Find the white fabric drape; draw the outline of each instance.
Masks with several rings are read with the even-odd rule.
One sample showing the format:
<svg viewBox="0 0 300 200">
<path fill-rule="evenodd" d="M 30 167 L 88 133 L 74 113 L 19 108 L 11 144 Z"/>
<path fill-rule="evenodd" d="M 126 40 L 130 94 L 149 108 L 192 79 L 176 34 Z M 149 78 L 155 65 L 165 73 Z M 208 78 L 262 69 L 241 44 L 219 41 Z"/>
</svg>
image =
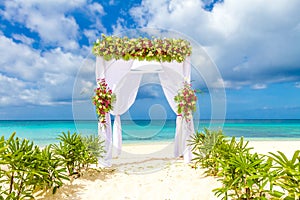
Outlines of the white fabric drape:
<svg viewBox="0 0 300 200">
<path fill-rule="evenodd" d="M 98 126 L 98 134 L 105 139 L 105 145 L 106 155 L 104 160 L 107 167 L 111 165 L 110 161 L 112 157 L 112 148 L 113 146 L 117 157 L 121 153 L 122 143 L 122 129 L 120 116 L 128 110 L 135 100 L 142 76 L 143 73 L 153 73 L 160 72 L 159 75 L 160 81 L 165 95 L 173 111 L 177 114 L 177 105 L 174 101 L 174 96 L 177 95 L 178 90 L 182 88 L 184 80 L 190 82 L 190 72 L 191 72 L 189 60 L 183 63 L 172 62 L 168 63 L 169 62 L 160 63 L 161 67 L 156 62 L 142 62 L 130 60 L 131 61 L 117 60 L 106 61 L 101 57 L 97 57 L 96 64 L 96 79 L 104 78 L 116 96 L 116 101 L 113 106 L 114 107 L 111 114 L 115 115 L 115 118 L 113 126 L 113 130 L 111 130 L 111 126 L 110 113 L 106 115 L 107 123 L 105 127 L 99 123 Z M 175 157 L 184 156 L 185 163 L 191 161 L 191 150 L 186 141 L 194 131 L 193 121 L 188 122 L 181 116 L 177 116 L 176 121 L 175 147 L 174 152 Z M 151 64 L 154 70 L 151 72 Z M 148 67 L 142 67 L 146 65 Z"/>
<path fill-rule="evenodd" d="M 182 64 L 176 63 L 162 63 L 164 72 L 159 74 L 160 81 L 165 95 L 169 104 L 173 111 L 177 114 L 176 121 L 176 129 L 174 145 L 174 157 L 184 156 L 184 160 L 186 163 L 190 162 L 192 158 L 191 148 L 186 141 L 189 140 L 191 135 L 194 133 L 194 129 L 193 120 L 187 122 L 182 116 L 178 115 L 177 110 L 177 104 L 175 103 L 174 98 L 177 94 L 179 90 L 183 87 L 183 82 L 185 81 L 190 82 L 190 73 L 191 69 L 189 59 Z"/>
<path fill-rule="evenodd" d="M 105 129 L 98 133 L 107 135 L 103 138 L 106 138 L 105 147 L 107 150 L 106 156 L 107 160 L 112 158 L 112 147 L 114 147 L 114 155 L 116 156 L 120 155 L 121 151 L 122 143 L 122 129 L 120 116 L 128 110 L 135 100 L 140 83 L 143 74 L 132 73 L 131 69 L 134 62 L 132 60 L 128 61 L 120 60 L 106 61 L 101 57 L 97 57 L 96 64 L 96 79 L 104 78 L 114 94 L 116 95 L 116 101 L 113 105 L 113 109 L 110 114 L 115 115 L 112 134 L 111 132 L 109 133 L 113 136 L 107 137 L 108 133 L 111 128 L 111 124 L 108 124 L 106 132 L 105 133 Z"/>
<path fill-rule="evenodd" d="M 119 156 L 121 152 L 122 142 L 122 128 L 121 124 L 120 115 L 124 114 L 131 106 L 134 103 L 138 90 L 142 76 L 142 74 L 138 74 L 128 73 L 126 77 L 125 75 L 123 78 L 114 89 L 113 91 L 116 95 L 116 101 L 114 105 L 112 106 L 114 107 L 111 113 L 111 114 L 115 115 L 115 117 L 113 129 L 113 145 L 116 150 L 115 152 L 115 156 Z"/>
<path fill-rule="evenodd" d="M 191 120 L 187 122 L 186 123 L 185 136 L 184 143 L 185 148 L 184 153 L 184 161 L 187 163 L 191 161 L 192 157 L 192 153 L 191 149 L 192 149 L 190 145 L 187 144 L 187 141 L 190 140 L 191 136 L 195 133 L 194 126 L 193 118 L 191 118 Z M 183 65 L 183 74 L 187 82 L 190 83 L 191 81 L 191 68 L 190 57 L 187 57 Z M 192 116 L 191 114 L 190 116 Z"/>
<path fill-rule="evenodd" d="M 98 134 L 102 141 L 103 139 L 104 141 L 104 150 L 106 151 L 106 155 L 104 156 L 104 160 L 99 159 L 98 162 L 107 167 L 111 166 L 111 162 L 112 156 L 111 157 L 112 147 L 112 137 L 111 120 L 109 112 L 108 114 L 107 112 L 105 117 L 106 119 L 106 123 L 105 125 L 99 122 L 98 123 Z"/>
</svg>

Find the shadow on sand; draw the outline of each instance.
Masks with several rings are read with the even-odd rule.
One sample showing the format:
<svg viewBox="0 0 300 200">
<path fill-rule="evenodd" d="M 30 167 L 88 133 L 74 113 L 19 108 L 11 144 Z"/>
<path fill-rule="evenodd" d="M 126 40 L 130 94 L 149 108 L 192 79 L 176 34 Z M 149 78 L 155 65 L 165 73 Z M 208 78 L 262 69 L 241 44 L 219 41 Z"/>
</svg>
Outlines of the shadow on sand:
<svg viewBox="0 0 300 200">
<path fill-rule="evenodd" d="M 60 188 L 57 191 L 53 196 L 52 191 L 52 190 L 44 193 L 38 196 L 36 199 L 42 200 L 55 200 L 70 199 L 75 200 L 80 199 L 80 194 L 85 192 L 87 185 L 87 181 L 92 181 L 99 180 L 103 181 L 111 177 L 114 173 L 115 169 L 106 168 L 104 169 L 100 168 L 102 169 L 91 168 L 83 172 L 79 178 L 76 178 L 72 177 L 70 181 L 71 182 L 67 182 Z"/>
</svg>

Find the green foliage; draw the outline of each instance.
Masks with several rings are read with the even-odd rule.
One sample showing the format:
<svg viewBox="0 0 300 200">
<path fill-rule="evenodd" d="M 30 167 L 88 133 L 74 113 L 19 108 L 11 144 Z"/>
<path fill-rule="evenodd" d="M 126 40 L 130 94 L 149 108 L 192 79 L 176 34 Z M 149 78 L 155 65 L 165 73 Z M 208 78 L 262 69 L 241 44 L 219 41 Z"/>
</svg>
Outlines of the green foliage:
<svg viewBox="0 0 300 200">
<path fill-rule="evenodd" d="M 103 155 L 105 152 L 103 143 L 105 142 L 103 141 L 101 141 L 99 137 L 94 135 L 90 135 L 88 136 L 82 137 L 83 144 L 85 145 L 88 151 L 87 157 L 89 157 L 86 160 L 86 164 L 96 164 L 98 163 L 98 159 L 103 157 Z"/>
<path fill-rule="evenodd" d="M 196 134 L 192 136 L 190 143 L 191 146 L 193 151 L 198 150 L 200 154 L 196 154 L 203 158 L 213 150 L 215 146 L 223 142 L 225 138 L 225 136 L 222 132 L 221 130 L 215 131 L 211 131 L 206 128 L 204 128 L 204 133 L 200 132 L 196 132 Z"/>
<path fill-rule="evenodd" d="M 76 133 L 71 134 L 69 131 L 66 135 L 63 131 L 62 135 L 59 135 L 58 138 L 61 142 L 57 145 L 54 145 L 54 150 L 56 154 L 60 156 L 63 160 L 63 164 L 67 169 L 70 176 L 74 174 L 80 174 L 82 169 L 82 168 L 86 168 L 91 164 L 97 164 L 98 159 L 102 154 L 104 152 L 102 142 L 97 138 L 92 136 L 84 138 L 80 135 Z"/>
<path fill-rule="evenodd" d="M 50 147 L 45 147 L 45 149 L 41 151 L 38 146 L 36 146 L 31 142 L 25 139 L 20 139 L 13 134 L 5 141 L 3 137 L 1 138 L 0 147 L 1 150 L 5 149 L 1 155 L 1 164 L 7 168 L 1 172 L 1 182 L 5 184 L 9 188 L 2 190 L 1 188 L 1 193 L 8 199 L 16 199 L 33 198 L 33 194 L 38 188 L 42 188 L 47 191 L 52 188 L 54 193 L 58 187 L 62 185 L 62 179 L 68 179 L 64 175 L 66 170 L 60 166 L 60 161 L 53 158 L 52 153 L 50 153 Z"/>
<path fill-rule="evenodd" d="M 193 136 L 190 142 L 193 151 L 195 164 L 207 169 L 206 174 L 220 177 L 219 179 L 222 183 L 222 187 L 213 190 L 218 197 L 222 196 L 222 199 L 239 199 L 243 200 L 258 199 L 268 199 L 268 195 L 272 190 L 272 184 L 269 183 L 274 179 L 276 173 L 271 171 L 272 165 L 272 159 L 266 159 L 266 156 L 260 155 L 256 153 L 252 154 L 250 152 L 251 148 L 247 147 L 249 142 L 244 142 L 243 137 L 238 141 L 233 137 L 229 140 L 227 140 L 221 130 L 217 131 L 211 131 L 207 129 L 204 129 L 204 133 L 198 132 Z M 265 189 L 270 184 L 270 190 Z"/>
<path fill-rule="evenodd" d="M 102 56 L 105 60 L 118 59 L 128 60 L 132 59 L 152 61 L 165 62 L 177 61 L 178 62 L 183 62 L 187 56 L 190 56 L 191 52 L 191 46 L 189 42 L 185 40 L 181 39 L 162 39 L 154 38 L 151 40 L 147 38 L 136 38 L 130 39 L 126 37 L 121 38 L 113 36 L 107 36 L 102 33 L 102 39 L 95 42 L 92 50 L 95 56 Z"/>
<path fill-rule="evenodd" d="M 196 132 L 196 133 L 191 139 L 190 144 L 192 147 L 193 154 L 196 155 L 194 159 L 196 167 L 200 165 L 202 167 L 207 169 L 206 174 L 216 176 L 219 170 L 220 165 L 218 161 L 219 160 L 218 149 L 222 144 L 226 142 L 225 140 L 225 136 L 223 134 L 221 130 L 215 131 L 211 131 L 205 128 L 204 133 L 200 132 Z"/>
<path fill-rule="evenodd" d="M 2 189 L 1 183 L 3 182 L 4 171 L 1 167 L 5 162 L 5 160 L 3 159 L 5 155 L 5 151 L 7 148 L 7 146 L 5 142 L 4 136 L 3 135 L 0 139 L 0 200 L 5 199 L 2 196 L 3 192 L 4 193 Z"/>
<path fill-rule="evenodd" d="M 222 160 L 222 170 L 220 174 L 222 177 L 220 180 L 223 186 L 220 188 L 214 189 L 216 195 L 219 196 L 223 195 L 223 199 L 228 199 L 228 197 L 235 199 L 246 199 L 244 200 L 253 199 L 267 199 L 266 196 L 268 192 L 265 189 L 266 186 L 269 180 L 269 171 L 271 167 L 271 162 L 269 159 L 266 163 L 264 157 L 265 156 L 261 156 L 256 153 L 252 154 L 248 151 L 244 152 L 240 152 L 237 154 L 231 154 L 228 160 Z"/>
<path fill-rule="evenodd" d="M 86 149 L 82 141 L 81 136 L 76 133 L 71 134 L 68 130 L 67 134 L 63 132 L 61 136 L 60 134 L 57 139 L 61 140 L 60 141 L 59 145 L 54 145 L 54 150 L 57 155 L 61 156 L 64 165 L 67 169 L 70 176 L 79 173 L 81 170 L 81 165 Z"/>
<path fill-rule="evenodd" d="M 35 182 L 34 177 L 41 172 L 35 169 L 37 165 L 37 161 L 38 147 L 34 146 L 33 143 L 25 139 L 22 140 L 17 137 L 15 139 L 15 134 L 14 132 L 6 142 L 7 148 L 2 158 L 5 165 L 9 170 L 4 170 L 3 178 L 3 182 L 9 186 L 8 190 L 4 192 L 8 199 L 23 199 L 26 197 L 33 198 L 32 194 L 33 188 L 34 190 Z"/>
<path fill-rule="evenodd" d="M 35 190 L 42 190 L 46 191 L 50 188 L 53 188 L 52 193 L 54 194 L 58 188 L 62 186 L 63 184 L 63 180 L 69 180 L 68 176 L 66 176 L 66 169 L 63 165 L 63 161 L 60 157 L 56 156 L 52 150 L 52 145 L 50 145 L 45 147 L 41 150 L 37 160 L 38 162 L 39 169 L 41 173 L 37 176 L 36 177 L 36 186 Z"/>
<path fill-rule="evenodd" d="M 67 171 L 70 175 L 75 171 L 80 172 L 80 167 L 93 163 L 97 163 L 97 157 L 101 157 L 103 152 L 102 142 L 96 137 L 91 136 L 89 137 L 83 138 L 75 133 L 71 135 L 69 131 L 67 135 L 64 133 L 59 137 L 61 141 L 59 145 L 54 146 L 50 145 L 43 148 L 42 150 L 31 142 L 25 139 L 21 139 L 15 137 L 16 133 L 13 133 L 6 141 L 3 135 L 0 139 L 0 200 L 5 199 L 12 199 L 16 200 L 23 199 L 32 199 L 36 196 L 51 189 L 53 194 L 62 186 L 64 180 L 68 181 Z M 69 163 L 74 160 L 74 164 Z"/>
<path fill-rule="evenodd" d="M 271 156 L 269 157 L 274 160 L 274 177 L 272 180 L 271 184 L 274 185 L 281 187 L 284 191 L 284 192 L 280 191 L 276 191 L 276 190 L 270 193 L 275 197 L 279 198 L 283 198 L 289 200 L 300 199 L 300 150 L 297 150 L 293 155 L 292 159 L 289 160 L 282 152 L 278 151 L 277 154 L 273 153 L 270 152 Z"/>
</svg>

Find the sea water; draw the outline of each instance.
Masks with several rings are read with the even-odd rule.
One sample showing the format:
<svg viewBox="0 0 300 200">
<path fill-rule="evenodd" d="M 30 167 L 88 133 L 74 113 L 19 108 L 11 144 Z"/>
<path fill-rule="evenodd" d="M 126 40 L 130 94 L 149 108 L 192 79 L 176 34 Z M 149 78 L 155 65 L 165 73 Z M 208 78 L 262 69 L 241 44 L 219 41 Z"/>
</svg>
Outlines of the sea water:
<svg viewBox="0 0 300 200">
<path fill-rule="evenodd" d="M 215 129 L 222 129 L 225 135 L 228 136 L 243 137 L 249 140 L 300 140 L 300 120 L 225 120 L 224 124 L 223 121 L 199 120 L 194 122 L 196 131 L 202 131 L 206 128 Z M 97 121 L 75 121 L 71 120 L 65 121 L 44 121 L 40 120 L 36 121 L 0 121 L 0 136 L 7 138 L 15 131 L 18 138 L 26 138 L 33 141 L 36 144 L 42 146 L 52 143 L 57 143 L 57 137 L 63 132 L 67 133 L 69 130 L 71 133 L 76 132 L 85 135 L 97 135 Z M 130 121 L 123 120 L 122 123 L 122 138 L 124 143 L 154 142 L 163 141 L 173 141 L 175 134 L 175 120 L 154 120 L 150 121 L 146 120 Z"/>
</svg>

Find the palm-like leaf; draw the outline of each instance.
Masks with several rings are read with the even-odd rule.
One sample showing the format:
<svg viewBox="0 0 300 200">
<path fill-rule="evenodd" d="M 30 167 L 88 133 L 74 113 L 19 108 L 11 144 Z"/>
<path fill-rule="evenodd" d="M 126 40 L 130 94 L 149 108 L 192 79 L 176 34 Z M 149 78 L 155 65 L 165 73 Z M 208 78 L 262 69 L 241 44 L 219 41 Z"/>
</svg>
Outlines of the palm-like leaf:
<svg viewBox="0 0 300 200">
<path fill-rule="evenodd" d="M 300 150 L 298 150 L 294 152 L 294 153 L 291 160 L 289 160 L 285 154 L 279 151 L 278 150 L 277 154 L 270 152 L 270 158 L 274 160 L 275 163 L 274 170 L 276 176 L 272 182 L 272 184 L 279 186 L 284 190 L 285 190 L 288 195 L 282 192 L 278 191 L 274 191 L 273 190 L 272 195 L 276 197 L 281 196 L 286 196 L 286 199 L 299 199 L 300 189 Z"/>
</svg>

